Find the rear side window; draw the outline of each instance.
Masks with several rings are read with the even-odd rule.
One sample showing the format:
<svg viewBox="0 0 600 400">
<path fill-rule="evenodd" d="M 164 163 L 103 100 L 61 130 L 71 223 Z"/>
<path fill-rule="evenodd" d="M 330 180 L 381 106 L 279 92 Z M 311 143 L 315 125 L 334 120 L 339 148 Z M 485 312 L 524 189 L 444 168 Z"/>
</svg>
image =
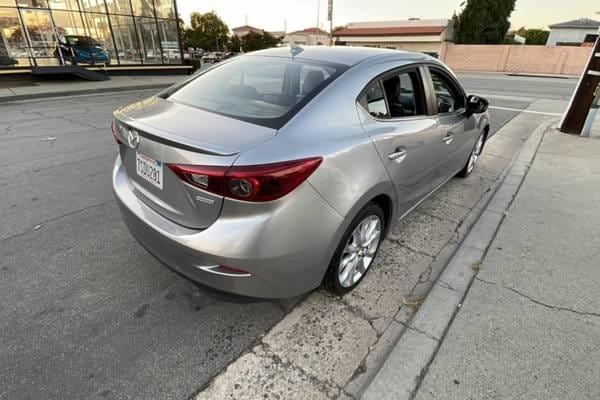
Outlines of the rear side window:
<svg viewBox="0 0 600 400">
<path fill-rule="evenodd" d="M 386 119 L 390 117 L 387 107 L 384 91 L 380 81 L 377 81 L 370 86 L 367 90 L 365 94 L 361 99 L 360 102 L 365 110 L 367 110 L 371 116 L 381 119 Z"/>
<path fill-rule="evenodd" d="M 344 71 L 347 67 L 327 63 L 307 62 L 299 60 L 255 57 L 241 57 L 207 71 L 183 85 L 163 93 L 162 97 L 173 101 L 258 124 L 275 128 L 279 128 L 296 112 L 313 97 Z"/>
</svg>

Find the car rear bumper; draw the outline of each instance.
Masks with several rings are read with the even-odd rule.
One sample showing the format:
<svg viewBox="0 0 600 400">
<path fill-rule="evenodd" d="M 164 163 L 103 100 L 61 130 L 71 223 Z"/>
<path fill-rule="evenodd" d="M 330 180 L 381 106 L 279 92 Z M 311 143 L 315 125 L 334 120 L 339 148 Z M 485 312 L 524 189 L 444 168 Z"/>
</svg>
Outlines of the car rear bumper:
<svg viewBox="0 0 600 400">
<path fill-rule="evenodd" d="M 219 219 L 205 230 L 189 229 L 163 217 L 140 200 L 129 187 L 129 179 L 118 155 L 113 172 L 113 188 L 126 225 L 137 240 L 154 256 L 176 272 L 206 288 L 239 296 L 260 299 L 289 298 L 297 296 L 314 288 L 320 284 L 337 244 L 339 232 L 344 220 L 318 194 L 307 181 L 289 195 L 277 201 L 254 206 L 248 214 L 248 204 L 226 200 Z M 250 276 L 229 276 L 210 271 L 212 266 L 225 265 L 249 272 Z"/>
</svg>

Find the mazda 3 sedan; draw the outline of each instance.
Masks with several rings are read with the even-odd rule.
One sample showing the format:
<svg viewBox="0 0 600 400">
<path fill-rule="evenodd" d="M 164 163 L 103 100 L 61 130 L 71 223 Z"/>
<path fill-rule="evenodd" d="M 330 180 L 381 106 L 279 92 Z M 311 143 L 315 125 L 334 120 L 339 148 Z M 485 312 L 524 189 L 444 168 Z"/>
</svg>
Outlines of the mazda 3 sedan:
<svg viewBox="0 0 600 400">
<path fill-rule="evenodd" d="M 120 147 L 113 174 L 113 188 L 125 221 L 132 234 L 154 256 L 175 271 L 209 291 L 245 298 L 282 298 L 296 296 L 322 285 L 341 295 L 357 286 L 372 264 L 382 241 L 389 229 L 453 176 L 467 177 L 473 169 L 491 133 L 486 99 L 466 95 L 456 78 L 443 64 L 428 55 L 370 48 L 328 47 L 293 47 L 260 51 L 227 60 L 195 75 L 153 97 L 115 111 L 112 132 Z"/>
</svg>

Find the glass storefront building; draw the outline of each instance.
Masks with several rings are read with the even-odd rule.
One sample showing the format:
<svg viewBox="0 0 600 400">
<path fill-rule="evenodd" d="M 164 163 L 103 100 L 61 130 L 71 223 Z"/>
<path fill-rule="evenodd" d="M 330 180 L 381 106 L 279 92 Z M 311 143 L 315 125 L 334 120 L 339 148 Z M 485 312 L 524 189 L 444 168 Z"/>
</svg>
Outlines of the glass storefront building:
<svg viewBox="0 0 600 400">
<path fill-rule="evenodd" d="M 72 36 L 92 38 L 92 42 L 106 50 L 110 58 L 109 65 L 131 65 L 182 64 L 180 37 L 175 0 L 0 0 L 0 67 L 19 67 L 59 65 L 65 61 L 61 52 L 57 51 L 59 40 L 64 43 Z"/>
</svg>

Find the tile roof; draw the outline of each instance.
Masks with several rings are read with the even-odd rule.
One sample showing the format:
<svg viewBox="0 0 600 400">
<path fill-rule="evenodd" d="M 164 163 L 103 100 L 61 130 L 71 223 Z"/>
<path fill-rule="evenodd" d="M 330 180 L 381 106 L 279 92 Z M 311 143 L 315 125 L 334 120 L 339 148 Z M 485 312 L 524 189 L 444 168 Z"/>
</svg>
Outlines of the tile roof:
<svg viewBox="0 0 600 400">
<path fill-rule="evenodd" d="M 440 35 L 448 27 L 444 26 L 406 26 L 404 27 L 384 27 L 362 28 L 348 28 L 335 32 L 333 36 L 404 36 L 427 35 Z"/>
<path fill-rule="evenodd" d="M 248 25 L 244 25 L 238 27 L 232 28 L 232 31 L 241 30 L 248 30 L 263 31 L 262 29 L 258 28 Z"/>
<path fill-rule="evenodd" d="M 549 26 L 551 28 L 565 28 L 586 29 L 600 28 L 600 22 L 590 19 L 584 18 L 579 19 L 561 23 L 554 24 Z"/>
<path fill-rule="evenodd" d="M 293 32 L 287 34 L 317 34 L 317 31 L 319 35 L 329 35 L 329 32 L 314 27 L 312 28 L 306 28 L 306 29 Z"/>
</svg>

